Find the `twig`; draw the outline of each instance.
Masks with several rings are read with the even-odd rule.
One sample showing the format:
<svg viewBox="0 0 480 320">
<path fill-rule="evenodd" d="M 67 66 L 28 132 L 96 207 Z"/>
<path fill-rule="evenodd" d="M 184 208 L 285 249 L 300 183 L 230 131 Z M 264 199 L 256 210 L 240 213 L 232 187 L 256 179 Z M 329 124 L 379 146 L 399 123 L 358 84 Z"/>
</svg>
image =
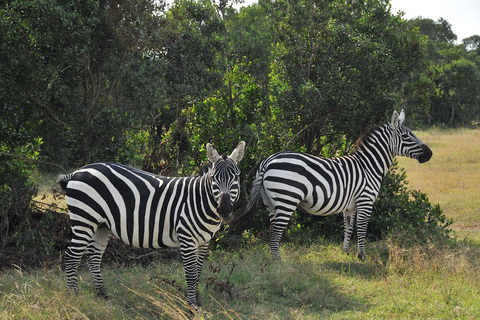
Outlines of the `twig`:
<svg viewBox="0 0 480 320">
<path fill-rule="evenodd" d="M 32 199 L 31 201 L 39 205 L 45 206 L 49 207 L 53 209 L 58 209 L 62 211 L 66 211 L 65 208 L 63 208 L 55 204 L 51 204 L 47 203 Z"/>
</svg>

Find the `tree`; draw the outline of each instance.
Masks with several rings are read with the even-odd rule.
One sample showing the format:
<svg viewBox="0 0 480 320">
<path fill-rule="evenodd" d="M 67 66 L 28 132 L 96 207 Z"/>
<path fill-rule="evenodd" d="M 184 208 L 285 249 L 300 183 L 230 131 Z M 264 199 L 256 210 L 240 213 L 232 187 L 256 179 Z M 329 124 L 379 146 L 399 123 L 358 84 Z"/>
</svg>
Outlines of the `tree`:
<svg viewBox="0 0 480 320">
<path fill-rule="evenodd" d="M 325 153 L 324 147 L 334 143 L 337 150 L 342 144 L 341 140 L 334 142 L 335 137 L 346 136 L 348 142 L 342 152 L 348 152 L 358 136 L 374 124 L 384 120 L 389 112 L 400 103 L 405 84 L 412 80 L 413 71 L 422 68 L 421 54 L 423 45 L 413 31 L 404 30 L 401 18 L 390 13 L 388 2 L 380 1 L 354 2 L 350 5 L 342 1 L 270 1 L 260 1 L 272 21 L 281 43 L 276 47 L 275 58 L 275 73 L 284 75 L 282 88 L 272 88 L 278 95 L 277 101 L 284 110 L 295 137 L 290 148 L 300 149 L 302 145 L 308 153 Z"/>
<path fill-rule="evenodd" d="M 480 54 L 480 35 L 476 35 L 463 39 L 463 41 L 462 42 L 465 47 L 465 50 L 468 52 L 475 52 L 478 54 Z"/>
<path fill-rule="evenodd" d="M 45 142 L 42 153 L 69 166 L 82 164 L 98 160 L 113 160 L 117 151 L 105 147 L 112 139 L 120 137 L 124 128 L 140 123 L 149 110 L 145 108 L 134 108 L 135 100 L 127 100 L 122 93 L 122 86 L 126 78 L 137 75 L 129 73 L 129 66 L 143 61 L 148 63 L 142 53 L 165 42 L 162 27 L 163 16 L 154 14 L 158 9 L 152 1 L 103 1 L 95 0 L 65 1 L 60 4 L 47 0 L 34 1 L 28 0 L 17 0 L 2 6 L 2 30 L 8 30 L 2 36 L 2 68 L 7 76 L 1 82 L 9 89 L 2 98 L 9 105 L 17 105 L 30 110 L 42 124 L 37 130 Z"/>
<path fill-rule="evenodd" d="M 424 35 L 428 36 L 429 40 L 434 41 L 438 41 L 442 42 L 453 43 L 457 40 L 457 36 L 453 33 L 451 24 L 446 20 L 444 18 L 440 18 L 436 21 L 427 18 L 417 17 L 417 18 L 409 20 L 409 25 L 413 28 L 418 28 L 420 33 Z"/>
<path fill-rule="evenodd" d="M 465 59 L 459 59 L 443 67 L 442 74 L 438 80 L 439 98 L 432 107 L 433 115 L 436 120 L 453 125 L 461 124 L 468 125 L 478 117 L 478 110 L 480 103 L 480 72 L 477 66 L 472 62 Z"/>
<path fill-rule="evenodd" d="M 478 36 L 474 36 L 464 39 L 462 45 L 455 45 L 454 42 L 457 38 L 451 29 L 450 23 L 441 17 L 436 23 L 430 19 L 415 18 L 407 22 L 408 28 L 418 30 L 419 34 L 426 35 L 428 40 L 424 57 L 424 61 L 428 68 L 416 73 L 424 87 L 422 98 L 419 102 L 428 106 L 428 116 L 420 117 L 424 124 L 442 124 L 451 126 L 462 125 L 470 125 L 478 121 L 478 107 L 479 103 L 478 84 L 478 75 L 480 64 L 477 47 L 480 42 Z"/>
<path fill-rule="evenodd" d="M 208 0 L 194 1 L 176 1 L 167 14 L 167 22 L 180 36 L 160 53 L 165 64 L 164 76 L 166 96 L 163 108 L 169 110 L 170 116 L 166 122 L 158 118 L 153 127 L 153 147 L 150 155 L 146 161 L 144 168 L 151 171 L 167 174 L 182 172 L 184 163 L 181 159 L 185 159 L 186 155 L 191 154 L 191 148 L 185 130 L 185 120 L 183 111 L 212 94 L 221 85 L 224 72 L 226 67 L 223 59 L 225 47 L 225 23 L 217 7 Z"/>
</svg>

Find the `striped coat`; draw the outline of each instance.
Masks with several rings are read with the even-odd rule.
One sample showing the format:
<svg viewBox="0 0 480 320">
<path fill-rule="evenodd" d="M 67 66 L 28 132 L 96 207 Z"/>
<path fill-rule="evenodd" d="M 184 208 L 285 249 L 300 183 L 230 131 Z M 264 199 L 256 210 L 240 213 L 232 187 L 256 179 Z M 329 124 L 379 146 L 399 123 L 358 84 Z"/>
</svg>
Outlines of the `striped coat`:
<svg viewBox="0 0 480 320">
<path fill-rule="evenodd" d="M 210 143 L 206 145 L 207 156 L 211 163 L 210 170 L 198 177 L 164 177 L 119 164 L 111 163 L 99 163 L 88 165 L 68 175 L 60 177 L 59 182 L 66 191 L 66 198 L 70 216 L 73 238 L 65 253 L 67 280 L 67 287 L 72 290 L 78 290 L 77 269 L 83 255 L 87 252 L 87 260 L 97 293 L 102 297 L 107 297 L 100 269 L 101 258 L 112 233 L 124 242 L 136 247 L 146 248 L 179 247 L 184 263 L 187 285 L 187 302 L 193 306 L 198 306 L 198 281 L 209 242 L 224 223 L 229 223 L 233 216 L 233 205 L 238 199 L 240 190 L 238 162 L 243 158 L 245 143 L 241 142 L 230 156 L 220 156 Z"/>
<path fill-rule="evenodd" d="M 269 211 L 271 224 L 270 243 L 273 257 L 280 260 L 279 243 L 283 232 L 297 208 L 314 215 L 327 215 L 343 213 L 345 229 L 343 251 L 348 252 L 350 239 L 353 233 L 354 221 L 356 216 L 358 243 L 358 256 L 361 260 L 365 254 L 364 248 L 368 222 L 383 179 L 392 163 L 396 155 L 406 156 L 422 162 L 428 161 L 432 155 L 431 150 L 414 135 L 412 131 L 403 125 L 405 115 L 403 109 L 400 115 L 394 112 L 391 121 L 369 131 L 360 139 L 356 151 L 351 155 L 334 158 L 323 158 L 297 152 L 280 152 L 269 157 L 260 164 L 248 204 L 244 215 L 249 215 L 256 211 L 261 198 Z"/>
</svg>

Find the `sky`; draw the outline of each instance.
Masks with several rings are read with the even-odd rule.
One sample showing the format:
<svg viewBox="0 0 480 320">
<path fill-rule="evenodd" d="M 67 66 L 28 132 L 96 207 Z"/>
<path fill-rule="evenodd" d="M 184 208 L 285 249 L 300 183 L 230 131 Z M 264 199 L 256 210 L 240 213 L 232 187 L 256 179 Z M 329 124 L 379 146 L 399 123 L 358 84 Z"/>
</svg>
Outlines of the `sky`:
<svg viewBox="0 0 480 320">
<path fill-rule="evenodd" d="M 443 18 L 451 24 L 453 33 L 457 34 L 457 43 L 461 43 L 463 39 L 475 35 L 480 35 L 480 0 L 391 0 L 392 12 L 396 14 L 399 10 L 405 12 L 404 19 L 411 19 L 419 16 L 437 21 L 439 18 Z"/>
<path fill-rule="evenodd" d="M 391 0 L 392 12 L 397 13 L 402 10 L 405 13 L 403 17 L 406 19 L 410 19 L 418 17 L 427 18 L 437 21 L 439 18 L 443 18 L 451 24 L 452 30 L 457 36 L 457 43 L 461 43 L 463 39 L 475 35 L 480 35 L 480 0 Z M 256 0 L 245 0 L 244 6 L 259 2 Z"/>
</svg>

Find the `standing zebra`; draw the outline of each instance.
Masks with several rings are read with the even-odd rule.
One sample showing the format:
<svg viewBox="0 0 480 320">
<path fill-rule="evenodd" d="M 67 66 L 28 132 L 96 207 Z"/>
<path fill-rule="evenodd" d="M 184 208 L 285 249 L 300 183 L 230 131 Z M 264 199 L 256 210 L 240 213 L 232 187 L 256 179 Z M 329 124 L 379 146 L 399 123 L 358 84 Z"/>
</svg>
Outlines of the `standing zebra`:
<svg viewBox="0 0 480 320">
<path fill-rule="evenodd" d="M 368 222 L 383 179 L 397 154 L 419 160 L 420 164 L 427 161 L 432 157 L 432 151 L 415 136 L 412 131 L 402 125 L 405 117 L 403 110 L 399 115 L 394 111 L 391 122 L 370 130 L 360 139 L 353 154 L 347 156 L 334 158 L 321 158 L 306 154 L 291 152 L 282 152 L 271 155 L 260 164 L 244 215 L 249 215 L 257 211 L 260 195 L 269 212 L 271 225 L 270 236 L 272 256 L 280 260 L 279 243 L 283 232 L 297 207 L 311 214 L 324 216 L 334 214 L 343 213 L 345 230 L 344 236 L 343 251 L 348 252 L 350 239 L 353 232 L 355 212 L 357 216 L 358 258 L 363 259 L 365 255 L 364 247 Z"/>
<path fill-rule="evenodd" d="M 71 290 L 78 291 L 77 270 L 82 256 L 86 253 L 89 270 L 98 296 L 107 297 L 100 269 L 101 259 L 112 233 L 127 244 L 143 248 L 179 247 L 183 261 L 187 284 L 187 302 L 194 307 L 199 306 L 198 293 L 198 282 L 209 243 L 222 224 L 230 222 L 233 217 L 233 204 L 238 200 L 240 191 L 238 162 L 244 157 L 245 144 L 242 140 L 230 156 L 224 154 L 220 156 L 210 143 L 206 145 L 207 156 L 211 163 L 207 172 L 197 177 L 164 177 L 119 164 L 109 163 L 99 163 L 88 165 L 70 174 L 60 177 L 58 181 L 65 190 L 73 234 L 72 240 L 65 253 L 67 287 Z"/>
</svg>

